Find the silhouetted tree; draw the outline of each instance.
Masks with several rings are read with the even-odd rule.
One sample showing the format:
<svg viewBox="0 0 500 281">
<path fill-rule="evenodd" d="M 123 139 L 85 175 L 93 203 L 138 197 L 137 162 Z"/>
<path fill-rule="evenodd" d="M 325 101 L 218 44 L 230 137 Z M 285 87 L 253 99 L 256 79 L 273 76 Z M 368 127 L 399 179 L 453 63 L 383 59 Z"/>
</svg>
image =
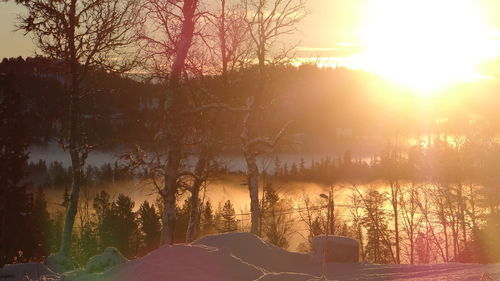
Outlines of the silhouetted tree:
<svg viewBox="0 0 500 281">
<path fill-rule="evenodd" d="M 21 109 L 21 101 L 19 93 L 15 89 L 15 82 L 12 75 L 2 75 L 0 78 L 0 221 L 1 228 L 0 233 L 0 266 L 2 267 L 6 262 L 6 258 L 13 256 L 16 251 L 25 247 L 19 242 L 28 240 L 25 236 L 30 232 L 25 228 L 28 225 L 27 220 L 30 210 L 30 200 L 26 193 L 26 184 L 22 182 L 26 172 L 28 155 L 27 149 L 28 139 L 24 130 L 23 115 Z"/>
<path fill-rule="evenodd" d="M 158 247 L 160 240 L 160 233 L 161 229 L 160 218 L 155 209 L 154 205 L 150 205 L 148 201 L 144 201 L 141 205 L 138 211 L 138 218 L 141 230 L 143 234 L 143 240 L 145 251 L 148 252 Z"/>
<path fill-rule="evenodd" d="M 236 231 L 237 229 L 237 222 L 235 216 L 235 212 L 234 207 L 230 200 L 227 200 L 224 204 L 223 208 L 220 211 L 221 221 L 221 225 L 219 231 L 223 233 L 228 232 Z"/>
<path fill-rule="evenodd" d="M 72 187 L 59 254 L 69 259 L 73 228 L 78 206 L 78 199 L 82 180 L 85 161 L 92 147 L 88 142 L 82 124 L 81 107 L 83 97 L 89 93 L 85 91 L 85 80 L 91 69 L 98 67 L 110 70 L 124 70 L 129 69 L 135 61 L 130 54 L 132 43 L 136 42 L 133 31 L 139 19 L 137 12 L 138 1 L 132 0 L 123 1 L 111 0 L 99 0 L 87 1 L 17 0 L 27 11 L 21 18 L 20 29 L 32 34 L 37 46 L 42 53 L 57 61 L 61 66 L 69 102 L 67 108 L 69 112 L 67 130 L 61 141 L 69 151 L 71 157 L 72 179 Z M 111 59 L 120 56 L 120 60 Z"/>
</svg>

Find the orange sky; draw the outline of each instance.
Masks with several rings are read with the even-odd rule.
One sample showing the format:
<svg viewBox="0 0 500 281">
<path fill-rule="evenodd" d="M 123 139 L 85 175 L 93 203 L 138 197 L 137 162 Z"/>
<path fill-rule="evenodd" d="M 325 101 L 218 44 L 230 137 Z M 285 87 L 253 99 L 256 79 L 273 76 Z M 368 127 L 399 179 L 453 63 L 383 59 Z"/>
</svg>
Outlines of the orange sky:
<svg viewBox="0 0 500 281">
<path fill-rule="evenodd" d="M 435 71 L 449 72 L 443 64 L 457 64 L 447 69 L 466 68 L 475 61 L 487 56 L 489 71 L 483 76 L 494 76 L 500 73 L 496 58 L 500 53 L 500 1 L 494 0 L 309 0 L 307 7 L 310 13 L 299 25 L 299 33 L 283 40 L 300 43 L 296 53 L 297 57 L 311 58 L 316 61 L 320 57 L 319 61 L 327 65 L 342 65 L 355 68 L 361 68 L 389 76 L 394 76 L 395 80 L 405 80 L 393 74 L 394 68 L 402 68 L 400 60 L 415 57 L 411 54 L 418 54 L 430 63 L 442 57 L 446 60 L 435 64 L 442 64 Z M 34 54 L 34 47 L 30 40 L 14 30 L 15 15 L 22 10 L 11 2 L 0 4 L 0 57 L 26 56 Z M 463 31 L 466 21 L 474 22 L 479 17 L 486 38 L 475 46 L 473 50 L 463 44 L 478 39 L 469 37 L 478 32 L 474 30 Z M 420 34 L 416 38 L 413 33 L 418 33 L 420 27 L 428 29 L 424 32 L 433 33 L 434 27 L 442 33 L 455 32 L 456 37 L 444 42 L 427 42 L 427 36 Z M 418 69 L 422 59 L 418 57 L 407 62 Z M 440 32 L 435 34 L 430 34 L 429 40 L 440 41 Z M 465 72 L 457 73 L 457 77 L 474 76 Z M 399 75 L 419 74 L 406 71 L 399 71 Z M 432 73 L 422 79 L 431 80 Z M 469 16 L 469 10 L 473 10 L 474 16 Z M 468 9 L 473 6 L 478 9 Z M 380 65 L 386 65 L 384 70 Z M 403 47 L 406 51 L 400 51 Z M 443 26 L 447 21 L 448 25 Z"/>
</svg>

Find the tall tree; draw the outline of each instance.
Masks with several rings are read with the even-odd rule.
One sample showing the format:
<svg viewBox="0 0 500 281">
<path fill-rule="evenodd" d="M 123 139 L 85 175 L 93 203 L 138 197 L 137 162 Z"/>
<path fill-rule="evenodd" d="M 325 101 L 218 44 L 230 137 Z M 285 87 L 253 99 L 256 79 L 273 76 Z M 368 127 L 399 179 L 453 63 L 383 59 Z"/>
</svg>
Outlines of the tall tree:
<svg viewBox="0 0 500 281">
<path fill-rule="evenodd" d="M 265 66 L 271 56 L 270 52 L 273 44 L 280 36 L 293 33 L 296 29 L 296 25 L 305 15 L 305 2 L 302 0 L 242 0 L 248 32 L 249 32 L 255 56 L 258 63 L 258 74 L 257 87 L 254 94 L 248 98 L 246 105 L 247 109 L 244 115 L 242 132 L 240 136 L 242 143 L 243 153 L 247 167 L 247 183 L 250 195 L 251 223 L 251 232 L 260 236 L 260 223 L 261 213 L 259 201 L 259 177 L 260 173 L 256 159 L 258 155 L 273 149 L 283 134 L 287 126 L 286 124 L 274 137 L 267 137 L 261 136 L 258 129 L 261 116 L 260 112 L 266 93 L 266 84 L 267 79 Z"/>
<path fill-rule="evenodd" d="M 88 143 L 82 123 L 81 108 L 82 99 L 89 93 L 85 91 L 86 84 L 85 80 L 93 69 L 98 67 L 114 71 L 130 69 L 135 61 L 130 53 L 132 44 L 136 42 L 133 30 L 139 19 L 137 12 L 139 5 L 138 0 L 72 0 L 64 1 L 42 0 L 15 0 L 28 11 L 21 18 L 20 29 L 32 34 L 40 52 L 61 64 L 67 93 L 69 97 L 67 129 L 62 141 L 64 148 L 68 149 L 71 158 L 72 176 L 72 185 L 69 204 L 66 215 L 62 240 L 59 254 L 63 257 L 69 258 L 74 223 L 77 211 L 79 194 L 82 181 L 82 171 L 87 157 L 93 146 Z"/>
<path fill-rule="evenodd" d="M 112 246 L 116 247 L 126 256 L 131 257 L 135 255 L 136 246 L 134 238 L 136 237 L 137 231 L 137 223 L 133 209 L 135 205 L 131 198 L 122 194 L 119 194 L 116 200 L 111 205 L 110 210 L 104 218 L 103 225 L 103 234 L 102 238 L 105 246 Z"/>
<path fill-rule="evenodd" d="M 7 255 L 12 256 L 12 246 L 17 247 L 22 247 L 22 245 L 11 245 L 15 238 L 23 237 L 23 225 L 26 224 L 25 218 L 29 211 L 29 201 L 25 194 L 26 190 L 26 184 L 21 183 L 26 174 L 28 154 L 27 150 L 28 146 L 28 141 L 23 122 L 23 116 L 21 108 L 21 98 L 15 87 L 15 83 L 13 75 L 0 75 L 0 267 L 3 267 Z M 12 227 L 18 223 L 21 227 Z M 21 242 L 22 239 L 15 239 Z"/>
<path fill-rule="evenodd" d="M 159 110 L 162 122 L 156 135 L 160 135 L 158 142 L 165 154 L 166 161 L 156 161 L 154 170 L 161 182 L 156 185 L 163 202 L 162 227 L 160 244 L 170 244 L 174 242 L 174 232 L 176 221 L 176 199 L 179 187 L 179 181 L 182 176 L 182 162 L 185 150 L 185 136 L 190 127 L 187 123 L 186 113 L 190 107 L 188 96 L 182 90 L 182 79 L 186 69 L 189 52 L 195 36 L 196 24 L 201 15 L 198 11 L 199 0 L 184 0 L 180 1 L 168 0 L 147 0 L 142 7 L 148 19 L 140 34 L 141 41 L 145 44 L 143 49 L 146 55 L 152 63 L 154 70 L 165 86 L 161 98 Z"/>
<path fill-rule="evenodd" d="M 141 230 L 143 234 L 143 241 L 145 249 L 148 252 L 154 249 L 159 245 L 160 239 L 160 233 L 161 229 L 160 216 L 156 212 L 154 205 L 150 205 L 148 201 L 144 201 L 141 205 L 138 212 L 138 217 Z"/>
<path fill-rule="evenodd" d="M 221 211 L 220 209 L 220 214 L 222 218 L 220 231 L 224 233 L 225 232 L 229 232 L 236 231 L 237 229 L 237 222 L 235 218 L 235 212 L 234 207 L 230 200 L 227 200 L 224 205 L 222 209 Z"/>
<path fill-rule="evenodd" d="M 245 41 L 247 34 L 243 14 L 238 7 L 226 0 L 220 0 L 220 9 L 207 19 L 211 22 L 210 31 L 202 37 L 205 38 L 215 38 L 208 45 L 208 50 L 212 50 L 212 57 L 213 63 L 221 74 L 222 85 L 220 93 L 205 93 L 204 103 L 196 107 L 194 111 L 199 113 L 200 117 L 196 127 L 199 127 L 199 132 L 201 132 L 198 158 L 193 173 L 193 179 L 189 187 L 191 193 L 191 197 L 189 221 L 186 236 L 186 242 L 190 242 L 194 240 L 198 234 L 199 230 L 201 208 L 199 195 L 201 187 L 205 183 L 209 176 L 214 156 L 215 146 L 215 142 L 221 139 L 215 140 L 215 132 L 217 127 L 225 116 L 222 114 L 221 109 L 229 111 L 240 111 L 240 108 L 228 106 L 229 90 L 232 85 L 229 81 L 229 77 L 230 71 L 234 71 L 238 63 L 245 59 L 246 52 Z"/>
</svg>

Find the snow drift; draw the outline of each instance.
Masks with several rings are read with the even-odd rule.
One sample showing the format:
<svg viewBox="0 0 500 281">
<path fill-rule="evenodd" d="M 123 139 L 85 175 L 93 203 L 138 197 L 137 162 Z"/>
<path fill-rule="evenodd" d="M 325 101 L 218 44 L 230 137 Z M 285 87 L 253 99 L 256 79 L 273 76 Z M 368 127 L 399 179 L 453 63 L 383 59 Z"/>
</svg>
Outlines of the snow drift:
<svg viewBox="0 0 500 281">
<path fill-rule="evenodd" d="M 172 246 L 164 246 L 143 257 L 117 266 L 103 273 L 97 273 L 81 276 L 72 280 L 77 281 L 163 281 L 167 280 L 178 281 L 231 281 L 235 280 L 244 281 L 251 281 L 256 279 L 264 273 L 257 268 L 221 251 L 215 248 L 201 245 L 174 245 Z"/>
<path fill-rule="evenodd" d="M 112 247 L 107 247 L 101 255 L 97 255 L 93 257 L 88 260 L 85 267 L 85 271 L 89 273 L 102 272 L 117 265 L 124 263 L 128 261 L 116 248 Z"/>
<path fill-rule="evenodd" d="M 244 233 L 236 232 L 234 233 L 219 234 L 206 236 L 193 242 L 194 245 L 205 245 L 215 247 L 231 254 L 245 262 L 259 267 L 269 272 L 297 272 L 306 265 L 313 263 L 312 255 L 300 253 L 289 252 L 273 245 L 250 233 Z"/>
<path fill-rule="evenodd" d="M 90 259 L 87 267 L 92 270 L 82 269 L 76 272 L 66 272 L 62 278 L 41 264 L 25 264 L 9 265 L 0 270 L 0 275 L 11 277 L 0 277 L 0 280 L 11 281 L 25 281 L 25 273 L 30 279 L 39 280 L 89 281 L 253 281 L 318 281 L 322 272 L 322 263 L 314 262 L 310 255 L 288 252 L 272 245 L 251 234 L 245 233 L 230 233 L 204 237 L 191 244 L 182 244 L 162 247 L 141 258 L 117 265 L 103 272 L 89 272 L 95 270 L 100 270 L 114 264 L 108 258 L 113 257 L 112 261 L 120 260 L 114 251 L 108 250 L 103 254 Z M 384 265 L 361 263 L 327 263 L 326 280 L 359 281 L 418 281 L 444 280 L 452 281 L 500 280 L 500 264 L 483 265 L 477 264 L 396 265 Z M 89 266 L 97 262 L 98 267 Z M 41 279 L 43 275 L 50 279 Z"/>
<path fill-rule="evenodd" d="M 15 264 L 7 265 L 3 268 L 0 269 L 0 280 L 16 281 L 37 280 L 59 280 L 59 275 L 54 272 L 44 265 L 39 263 L 27 263 L 25 264 Z"/>
</svg>

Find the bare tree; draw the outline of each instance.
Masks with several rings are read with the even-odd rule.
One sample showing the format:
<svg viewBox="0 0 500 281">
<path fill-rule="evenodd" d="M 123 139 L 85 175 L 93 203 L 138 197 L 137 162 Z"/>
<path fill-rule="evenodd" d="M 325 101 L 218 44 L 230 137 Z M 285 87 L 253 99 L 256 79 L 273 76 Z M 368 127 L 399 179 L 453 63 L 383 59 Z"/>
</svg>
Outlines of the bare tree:
<svg viewBox="0 0 500 281">
<path fill-rule="evenodd" d="M 351 192 L 350 199 L 351 205 L 350 212 L 352 219 L 352 223 L 353 231 L 360 244 L 360 255 L 363 261 L 366 257 L 364 246 L 363 223 L 363 219 L 364 215 L 363 212 L 362 201 L 359 195 L 355 192 Z"/>
<path fill-rule="evenodd" d="M 390 243 L 390 235 L 385 224 L 385 212 L 380 208 L 383 204 L 383 194 L 381 194 L 371 186 L 364 196 L 361 191 L 357 186 L 353 184 L 352 189 L 359 198 L 363 207 L 365 216 L 364 223 L 370 228 L 373 235 L 369 244 L 368 243 L 365 249 L 368 256 L 368 247 L 370 243 L 373 248 L 372 254 L 377 263 L 381 259 L 385 259 L 386 254 L 390 255 L 394 263 L 396 263 L 396 257 Z M 386 249 L 388 253 L 384 253 Z"/>
<path fill-rule="evenodd" d="M 422 219 L 418 212 L 418 204 L 419 196 L 418 189 L 417 185 L 412 181 L 410 184 L 402 187 L 400 195 L 400 206 L 402 219 L 403 229 L 406 234 L 408 240 L 409 248 L 408 252 L 409 260 L 410 265 L 415 263 L 415 246 L 416 236 L 419 231 Z"/>
<path fill-rule="evenodd" d="M 299 220 L 303 222 L 307 226 L 308 234 L 307 239 L 310 244 L 312 243 L 312 239 L 314 236 L 320 234 L 315 232 L 315 220 L 320 216 L 319 214 L 320 208 L 314 206 L 312 202 L 310 197 L 303 190 L 301 200 L 302 205 L 299 205 L 298 216 Z"/>
<path fill-rule="evenodd" d="M 199 0 L 185 0 L 181 1 L 167 0 L 146 0 L 142 7 L 147 19 L 140 36 L 144 43 L 143 50 L 158 76 L 164 83 L 164 91 L 160 103 L 160 108 L 162 124 L 155 136 L 161 149 L 156 155 L 156 170 L 162 181 L 156 186 L 162 198 L 164 207 L 162 217 L 161 244 L 172 244 L 176 219 L 176 198 L 183 176 L 195 174 L 183 170 L 182 162 L 184 158 L 186 135 L 190 128 L 187 112 L 191 109 L 188 95 L 183 90 L 182 80 L 188 64 L 190 51 L 197 32 L 197 23 L 203 14 L 198 11 Z M 160 151 L 165 151 L 164 156 Z"/>
<path fill-rule="evenodd" d="M 243 20 L 243 15 L 240 9 L 225 0 L 220 0 L 220 9 L 204 18 L 210 23 L 207 31 L 203 35 L 203 44 L 200 48 L 204 50 L 211 50 L 212 54 L 211 59 L 212 63 L 215 67 L 217 72 L 220 68 L 220 73 L 222 80 L 222 92 L 217 94 L 204 91 L 204 97 L 205 103 L 197 105 L 194 109 L 194 111 L 202 114 L 204 120 L 198 123 L 205 123 L 201 130 L 200 145 L 200 151 L 194 171 L 195 177 L 190 187 L 191 197 L 191 205 L 189 221 L 186 236 L 186 242 L 190 242 L 194 240 L 198 234 L 200 218 L 200 209 L 199 196 L 200 188 L 207 179 L 210 172 L 210 163 L 214 157 L 213 153 L 215 144 L 223 140 L 214 138 L 214 130 L 224 116 L 220 110 L 240 112 L 240 109 L 228 106 L 229 91 L 230 83 L 228 77 L 230 71 L 235 70 L 237 63 L 244 59 L 246 54 L 245 39 L 247 34 L 246 27 Z"/>
<path fill-rule="evenodd" d="M 249 189 L 251 204 L 250 202 L 251 216 L 251 232 L 258 235 L 260 234 L 259 224 L 260 213 L 259 196 L 259 169 L 255 158 L 260 154 L 273 150 L 279 140 L 282 136 L 288 124 L 287 124 L 273 137 L 266 137 L 259 135 L 257 128 L 258 126 L 259 112 L 263 104 L 263 99 L 266 94 L 266 78 L 265 69 L 266 63 L 271 56 L 270 51 L 272 46 L 280 36 L 293 33 L 296 29 L 296 25 L 305 15 L 305 2 L 302 0 L 242 0 L 242 4 L 245 12 L 245 19 L 258 63 L 258 77 L 256 93 L 247 100 L 247 109 L 243 121 L 243 128 L 240 136 L 242 143 L 243 153 L 247 166 L 247 182 Z"/>
<path fill-rule="evenodd" d="M 425 222 L 426 232 L 427 245 L 430 245 L 430 236 L 432 236 L 432 240 L 438 249 L 441 256 L 443 260 L 446 260 L 445 252 L 442 246 L 437 233 L 436 234 L 435 225 L 433 223 L 431 215 L 432 215 L 431 205 L 429 201 L 429 197 L 430 197 L 427 193 L 423 193 L 421 200 L 417 201 L 420 212 L 422 215 Z M 430 186 L 425 187 L 430 189 Z M 426 251 L 429 252 L 429 250 Z"/>
<path fill-rule="evenodd" d="M 81 101 L 86 94 L 83 90 L 86 77 L 92 69 L 98 67 L 116 71 L 124 71 L 129 69 L 135 64 L 135 56 L 130 53 L 134 50 L 131 46 L 136 40 L 133 30 L 140 19 L 137 14 L 138 0 L 88 0 L 82 1 L 74 0 L 64 1 L 42 0 L 18 0 L 17 2 L 26 8 L 27 13 L 21 17 L 20 29 L 33 35 L 35 42 L 41 53 L 61 63 L 64 69 L 66 90 L 69 96 L 69 119 L 68 129 L 62 141 L 64 148 L 68 149 L 71 157 L 72 177 L 72 186 L 69 205 L 67 209 L 66 217 L 61 246 L 59 253 L 66 257 L 70 256 L 72 231 L 77 210 L 79 193 L 82 180 L 82 168 L 89 153 L 93 147 L 88 141 L 82 128 L 81 109 Z"/>
</svg>

